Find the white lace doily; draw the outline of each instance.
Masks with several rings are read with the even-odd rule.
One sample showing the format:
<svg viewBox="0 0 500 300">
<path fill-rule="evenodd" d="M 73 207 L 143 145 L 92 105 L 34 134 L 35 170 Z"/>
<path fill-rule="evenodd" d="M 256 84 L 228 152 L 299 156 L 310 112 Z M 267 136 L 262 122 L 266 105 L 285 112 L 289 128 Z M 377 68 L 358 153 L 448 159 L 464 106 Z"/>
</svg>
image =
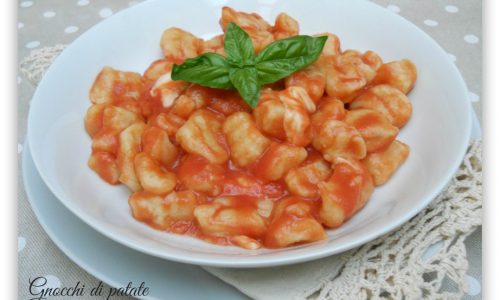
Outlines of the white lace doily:
<svg viewBox="0 0 500 300">
<path fill-rule="evenodd" d="M 466 237 L 482 224 L 482 192 L 481 141 L 477 140 L 471 144 L 462 165 L 446 189 L 425 209 L 415 217 L 397 230 L 343 255 L 344 267 L 334 279 L 324 283 L 315 299 L 326 299 L 330 298 L 353 299 L 386 298 L 391 299 L 438 299 L 459 298 L 468 289 L 465 277 L 468 266 L 464 242 Z M 453 281 L 456 285 L 456 290 L 442 290 L 444 281 Z"/>
<path fill-rule="evenodd" d="M 396 230 L 362 246 L 339 255 L 295 266 L 250 270 L 205 268 L 210 272 L 241 290 L 250 296 L 260 299 L 308 299 L 312 300 L 335 299 L 458 299 L 467 291 L 466 273 L 468 266 L 464 241 L 482 222 L 482 143 L 480 139 L 470 144 L 467 154 L 459 170 L 444 191 L 425 209 L 405 224 Z M 37 84 L 50 64 L 65 47 L 63 44 L 35 50 L 20 62 L 21 73 L 33 83 Z"/>
</svg>

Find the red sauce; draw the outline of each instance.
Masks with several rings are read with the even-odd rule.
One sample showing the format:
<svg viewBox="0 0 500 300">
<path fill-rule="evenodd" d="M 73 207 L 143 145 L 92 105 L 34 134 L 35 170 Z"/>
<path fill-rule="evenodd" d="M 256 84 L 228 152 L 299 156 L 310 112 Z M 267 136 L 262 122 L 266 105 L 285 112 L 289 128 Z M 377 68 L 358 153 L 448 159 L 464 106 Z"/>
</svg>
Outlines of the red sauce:
<svg viewBox="0 0 500 300">
<path fill-rule="evenodd" d="M 111 184 L 117 184 L 118 180 L 117 173 L 118 171 L 116 163 L 116 157 L 108 152 L 94 152 L 90 161 L 89 162 L 90 167 L 96 171 L 102 179 Z"/>
<path fill-rule="evenodd" d="M 225 179 L 224 179 L 222 196 L 236 196 L 240 195 L 273 199 L 277 199 L 287 194 L 286 188 L 284 183 L 278 181 L 265 183 L 257 178 L 252 174 L 248 174 L 248 172 L 233 170 L 227 170 L 225 174 Z"/>
<path fill-rule="evenodd" d="M 304 132 L 305 148 L 287 144 L 283 116 L 272 116 L 273 124 L 266 123 L 271 129 L 263 133 L 271 142 L 256 161 L 244 168 L 237 167 L 231 160 L 221 164 L 214 164 L 202 156 L 186 153 L 176 141 L 176 134 L 194 112 L 201 110 L 212 116 L 210 125 L 220 126 L 228 115 L 238 112 L 252 113 L 252 109 L 242 98 L 237 91 L 214 89 L 179 81 L 172 81 L 164 84 L 183 97 L 185 103 L 176 102 L 168 107 L 163 106 L 161 91 L 150 94 L 157 78 L 171 70 L 172 64 L 183 62 L 167 59 L 154 62 L 139 82 L 135 80 L 120 80 L 113 85 L 110 105 L 119 106 L 140 116 L 147 125 L 139 143 L 144 146 L 140 151 L 161 153 L 162 144 L 154 142 L 167 134 L 171 143 L 177 146 L 178 154 L 162 159 L 167 162 L 161 164 L 162 171 L 175 173 L 177 182 L 174 191 L 179 193 L 189 191 L 187 197 L 174 204 L 208 207 L 212 209 L 210 217 L 214 220 L 222 216 L 231 219 L 231 211 L 237 211 L 237 225 L 228 225 L 224 232 L 230 236 L 207 233 L 206 227 L 201 228 L 194 215 L 181 219 L 170 220 L 168 215 L 161 220 L 163 214 L 156 211 L 169 207 L 168 195 L 153 195 L 156 205 L 160 202 L 160 208 L 144 206 L 133 212 L 136 218 L 156 229 L 195 237 L 213 243 L 224 245 L 234 244 L 232 235 L 245 235 L 270 248 L 283 247 L 278 235 L 288 231 L 300 230 L 301 224 L 315 223 L 316 229 L 308 227 L 300 232 L 309 235 L 307 239 L 299 242 L 308 242 L 325 238 L 319 211 L 322 203 L 316 181 L 310 173 L 298 178 L 295 183 L 310 190 L 318 189 L 318 193 L 309 193 L 310 198 L 291 196 L 292 192 L 305 195 L 295 190 L 290 192 L 284 179 L 289 170 L 285 164 L 301 167 L 323 159 L 323 155 L 312 147 L 310 141 L 314 132 L 310 127 L 309 136 Z M 119 132 L 102 128 L 102 112 L 97 114 L 91 125 L 98 130 L 94 136 L 92 167 L 106 182 L 118 183 L 117 153 L 120 146 Z M 359 207 L 365 174 L 360 174 L 348 163 L 332 164 L 333 174 L 328 170 L 321 178 L 335 183 L 334 200 L 343 211 L 347 220 Z M 344 120 L 361 132 L 368 131 L 382 121 L 377 113 L 366 113 L 347 116 L 344 103 L 324 95 L 314 95 L 319 113 L 314 117 L 303 107 L 304 115 L 308 115 L 317 130 L 328 120 Z M 261 101 L 280 101 L 273 92 L 285 89 L 285 81 L 281 81 L 267 86 L 270 90 L 262 91 Z M 224 134 L 221 130 L 215 133 L 215 141 L 230 154 L 230 148 Z M 360 144 L 351 140 L 345 147 L 347 152 L 358 153 L 362 151 Z M 270 102 L 256 109 L 264 115 L 271 113 L 275 102 Z M 324 77 L 318 76 L 305 90 L 324 85 Z M 358 76 L 342 78 L 342 80 L 356 84 L 363 79 Z M 264 229 L 251 223 L 255 215 L 264 222 Z M 134 197 L 152 197 L 141 190 L 130 197 L 132 203 Z M 358 94 L 365 91 L 370 86 L 362 86 L 349 96 L 353 98 Z M 367 56 L 364 61 L 371 64 L 377 64 L 375 57 Z M 213 151 L 213 156 L 219 155 L 211 147 L 203 145 L 204 152 Z M 344 132 L 343 128 L 332 135 L 341 136 Z M 298 78 L 292 80 L 303 82 L 305 78 Z M 203 137 L 202 129 L 195 134 Z M 272 207 L 265 211 L 271 201 Z M 129 167 L 135 163 L 127 161 Z M 304 73 L 297 76 L 310 76 Z M 382 79 L 388 75 L 381 74 Z"/>
<path fill-rule="evenodd" d="M 229 197 L 230 205 L 219 207 L 213 216 L 215 218 L 225 210 L 236 210 L 242 219 L 252 216 L 259 208 L 257 202 L 264 198 L 275 202 L 270 218 L 263 218 L 266 225 L 265 232 L 244 222 L 240 226 L 227 228 L 226 232 L 237 235 L 244 234 L 254 239 L 267 247 L 273 248 L 280 247 L 274 233 L 284 227 L 291 229 L 302 221 L 320 220 L 319 209 L 321 202 L 319 196 L 313 199 L 298 197 L 291 197 L 283 178 L 272 180 L 266 179 L 266 174 L 274 170 L 276 163 L 276 154 L 283 150 L 279 146 L 285 143 L 277 138 L 268 136 L 273 142 L 256 162 L 244 168 L 237 167 L 230 160 L 223 164 L 212 164 L 202 156 L 185 153 L 180 146 L 177 159 L 168 165 L 162 165 L 163 170 L 176 173 L 177 177 L 176 191 L 193 190 L 198 205 L 213 203 L 218 198 Z M 149 127 L 142 136 L 142 145 L 155 145 L 155 141 L 162 132 L 166 132 L 174 144 L 176 131 L 187 121 L 175 114 L 172 109 L 163 107 L 160 95 L 152 96 L 148 93 L 142 93 L 140 100 L 118 100 L 112 104 L 143 115 Z M 242 111 L 251 112 L 250 107 L 233 91 L 223 91 L 191 85 L 184 93 L 222 119 L 233 113 Z M 195 219 L 172 221 L 166 226 L 157 224 L 152 213 L 137 213 L 135 217 L 154 228 L 178 234 L 192 236 L 213 243 L 223 245 L 233 245 L 232 236 L 219 236 L 203 232 Z M 357 180 L 347 166 L 339 165 L 331 178 L 342 186 L 338 198 L 343 200 L 339 203 L 349 217 L 354 211 L 360 187 L 353 183 Z M 96 162 L 96 169 L 101 169 L 101 177 L 112 184 L 114 179 L 110 166 L 116 163 L 116 155 L 119 145 L 118 134 L 102 127 L 94 137 L 103 139 L 109 147 L 109 154 L 98 154 Z M 322 154 L 309 145 L 305 148 L 308 156 L 299 166 L 304 166 L 322 158 Z M 216 136 L 216 140 L 230 154 L 230 149 L 223 133 L 219 132 Z M 295 204 L 307 209 L 303 212 L 288 212 L 286 208 Z M 361 119 L 361 126 L 367 126 L 376 120 L 369 116 Z M 128 87 L 124 85 L 117 85 L 114 93 L 123 93 Z M 324 232 L 320 231 L 310 238 L 315 239 L 324 238 Z M 152 83 L 148 82 L 147 90 L 151 89 Z M 98 152 L 103 149 L 93 149 Z M 305 181 L 304 186 L 309 185 Z"/>
<path fill-rule="evenodd" d="M 384 120 L 382 116 L 378 113 L 373 112 L 369 110 L 365 110 L 362 114 L 358 114 L 352 119 L 352 123 L 359 131 L 368 130 L 379 125 L 380 124 L 384 122 Z"/>
<path fill-rule="evenodd" d="M 360 197 L 361 193 L 361 186 L 363 178 L 357 172 L 353 172 L 352 168 L 346 164 L 337 164 L 335 170 L 329 181 L 335 182 L 337 185 L 336 195 L 337 195 L 336 199 L 338 200 L 337 204 L 342 208 L 347 218 L 351 216 L 354 212 Z"/>
<path fill-rule="evenodd" d="M 251 108 L 241 97 L 237 92 L 233 91 L 222 91 L 218 93 L 215 93 L 211 100 L 212 100 L 209 107 L 214 110 L 223 114 L 227 116 L 235 112 L 251 112 Z"/>
<path fill-rule="evenodd" d="M 284 246 L 280 244 L 280 241 L 275 237 L 279 236 L 275 232 L 286 230 L 294 230 L 293 225 L 301 221 L 308 219 L 315 219 L 319 217 L 319 206 L 320 202 L 319 199 L 310 199 L 293 196 L 291 197 L 286 197 L 282 199 L 276 204 L 271 217 L 272 222 L 269 226 L 266 234 L 263 239 L 263 244 L 269 248 L 279 248 Z M 324 233 L 321 233 L 321 236 L 313 237 L 312 240 L 318 240 L 322 239 Z M 297 206 L 293 209 L 289 209 L 293 205 Z"/>
<path fill-rule="evenodd" d="M 95 151 L 104 151 L 114 155 L 116 155 L 118 151 L 119 145 L 119 141 L 118 134 L 115 129 L 107 128 L 103 128 L 93 137 L 93 141 L 92 150 Z"/>
</svg>

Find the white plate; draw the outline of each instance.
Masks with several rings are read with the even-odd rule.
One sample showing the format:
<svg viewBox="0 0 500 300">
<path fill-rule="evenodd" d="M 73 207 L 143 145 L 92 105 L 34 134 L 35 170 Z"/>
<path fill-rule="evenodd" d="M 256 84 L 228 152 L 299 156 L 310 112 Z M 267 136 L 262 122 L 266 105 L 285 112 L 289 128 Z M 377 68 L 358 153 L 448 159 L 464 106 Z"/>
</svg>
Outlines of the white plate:
<svg viewBox="0 0 500 300">
<path fill-rule="evenodd" d="M 86 271 L 103 281 L 114 287 L 124 287 L 131 281 L 137 285 L 144 281 L 150 292 L 146 299 L 249 299 L 233 287 L 223 282 L 197 266 L 173 262 L 150 256 L 123 246 L 103 236 L 81 221 L 63 206 L 44 184 L 33 163 L 27 142 L 24 147 L 22 167 L 25 189 L 34 212 L 38 220 L 51 239 L 67 256 Z M 196 289 L 192 284 L 196 282 Z"/>
<path fill-rule="evenodd" d="M 425 33 L 396 14 L 367 1 L 305 1 L 299 0 L 277 1 L 270 0 L 252 1 L 148 1 L 117 14 L 94 27 L 80 37 L 62 53 L 49 69 L 39 85 L 32 102 L 29 118 L 28 135 L 35 164 L 45 183 L 64 205 L 84 221 L 105 235 L 136 250 L 167 259 L 196 264 L 232 267 L 255 267 L 287 264 L 310 260 L 341 252 L 366 242 L 402 224 L 426 206 L 444 186 L 458 167 L 465 152 L 471 126 L 470 107 L 466 87 L 456 67 L 450 62 L 446 53 Z M 413 117 L 398 138 L 410 145 L 412 150 L 409 158 L 389 183 L 377 189 L 367 206 L 339 229 L 328 231 L 328 241 L 279 250 L 260 249 L 255 251 L 213 245 L 191 238 L 156 231 L 132 219 L 127 201 L 129 191 L 124 187 L 109 186 L 97 177 L 86 165 L 90 150 L 90 139 L 83 128 L 83 117 L 89 105 L 88 91 L 96 75 L 105 64 L 120 69 L 142 72 L 150 63 L 161 55 L 158 43 L 163 30 L 171 26 L 178 26 L 205 38 L 220 32 L 218 21 L 221 5 L 228 5 L 240 10 L 256 12 L 271 21 L 280 12 L 285 11 L 300 22 L 302 33 L 332 32 L 339 35 L 344 49 L 374 50 L 386 61 L 408 58 L 417 64 L 419 76 L 416 86 L 410 95 L 414 110 Z"/>
</svg>

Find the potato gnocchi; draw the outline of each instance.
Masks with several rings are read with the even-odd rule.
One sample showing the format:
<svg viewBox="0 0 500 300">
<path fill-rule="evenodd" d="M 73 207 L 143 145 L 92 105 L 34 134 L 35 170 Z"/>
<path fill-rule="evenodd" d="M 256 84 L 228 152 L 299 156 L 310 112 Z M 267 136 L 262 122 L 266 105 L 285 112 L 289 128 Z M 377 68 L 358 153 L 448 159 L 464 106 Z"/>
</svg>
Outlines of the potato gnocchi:
<svg viewBox="0 0 500 300">
<path fill-rule="evenodd" d="M 223 33 L 204 40 L 185 30 L 174 27 L 166 29 L 160 39 L 160 46 L 163 56 L 154 61 L 142 74 L 117 70 L 106 65 L 96 77 L 89 94 L 91 105 L 84 118 L 84 126 L 92 140 L 91 152 L 88 165 L 101 179 L 110 184 L 123 184 L 131 190 L 129 205 L 134 218 L 158 230 L 191 236 L 220 245 L 231 245 L 253 250 L 263 247 L 280 248 L 326 240 L 327 229 L 339 227 L 365 206 L 376 186 L 386 183 L 409 156 L 410 147 L 395 138 L 412 117 L 412 104 L 407 95 L 414 87 L 417 77 L 416 66 L 408 59 L 386 62 L 373 51 L 360 52 L 352 49 L 342 49 L 339 37 L 329 32 L 318 34 L 329 37 L 317 61 L 276 83 L 263 86 L 257 106 L 252 110 L 235 90 L 212 89 L 188 82 L 171 80 L 171 72 L 174 65 L 207 52 L 214 52 L 225 56 L 224 39 L 228 23 L 233 22 L 247 32 L 252 41 L 256 54 L 272 42 L 299 35 L 299 22 L 283 12 L 271 24 L 258 15 L 223 7 L 219 24 Z"/>
</svg>

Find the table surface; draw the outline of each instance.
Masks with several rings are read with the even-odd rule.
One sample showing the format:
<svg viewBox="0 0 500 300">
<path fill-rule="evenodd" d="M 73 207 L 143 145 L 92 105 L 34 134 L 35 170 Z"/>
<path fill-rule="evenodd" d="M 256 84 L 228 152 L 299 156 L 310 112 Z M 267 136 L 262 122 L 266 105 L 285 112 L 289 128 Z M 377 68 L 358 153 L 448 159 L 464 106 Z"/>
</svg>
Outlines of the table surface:
<svg viewBox="0 0 500 300">
<path fill-rule="evenodd" d="M 374 0 L 374 2 L 404 17 L 425 31 L 438 42 L 449 55 L 449 59 L 457 65 L 468 86 L 470 99 L 480 122 L 482 113 L 481 97 L 482 93 L 482 2 L 478 0 L 428 0 L 415 2 L 411 0 Z M 34 1 L 18 0 L 18 56 L 20 60 L 29 55 L 32 50 L 59 44 L 69 44 L 78 36 L 97 23 L 121 10 L 134 5 L 142 1 L 104 0 L 38 0 Z M 80 281 L 88 286 L 94 285 L 99 281 L 68 259 L 53 243 L 43 230 L 36 219 L 27 200 L 20 171 L 19 170 L 18 186 L 18 262 L 19 266 L 18 277 L 18 290 L 20 299 L 28 299 L 28 279 L 37 276 L 47 276 L 56 286 L 63 279 L 69 283 Z M 481 230 L 477 229 L 466 241 L 467 253 L 469 262 L 468 281 L 471 288 L 464 299 L 481 299 Z M 22 153 L 22 146 L 26 138 L 27 118 L 30 101 L 37 85 L 18 74 L 18 154 Z M 19 155 L 19 166 L 21 166 L 21 155 Z"/>
</svg>

